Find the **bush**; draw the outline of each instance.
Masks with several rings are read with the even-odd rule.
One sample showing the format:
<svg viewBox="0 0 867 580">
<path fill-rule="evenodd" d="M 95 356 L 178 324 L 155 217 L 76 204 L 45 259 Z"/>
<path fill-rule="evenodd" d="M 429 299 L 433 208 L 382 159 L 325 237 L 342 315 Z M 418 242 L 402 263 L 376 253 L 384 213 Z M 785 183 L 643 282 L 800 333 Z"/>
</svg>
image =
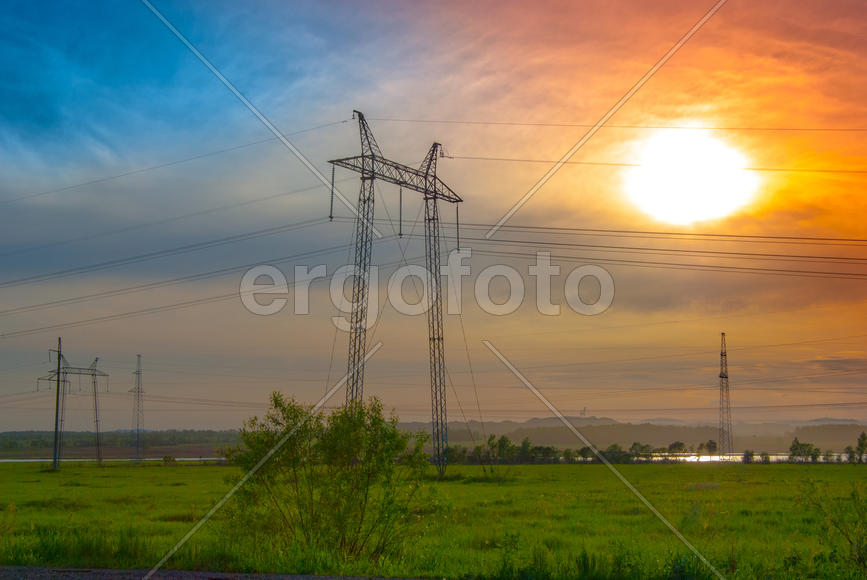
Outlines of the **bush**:
<svg viewBox="0 0 867 580">
<path fill-rule="evenodd" d="M 863 573 L 867 573 L 867 486 L 861 482 L 853 484 L 852 489 L 848 497 L 832 497 L 826 485 L 821 486 L 813 482 L 808 482 L 801 494 L 800 500 L 809 507 L 824 520 L 827 535 L 831 537 L 838 536 L 844 540 L 848 549 L 851 563 Z"/>
<path fill-rule="evenodd" d="M 745 450 L 744 454 L 743 455 L 743 463 L 748 464 L 753 464 L 755 455 L 754 451 L 750 450 Z"/>
<path fill-rule="evenodd" d="M 275 538 L 286 547 L 341 560 L 372 559 L 395 551 L 409 535 L 414 511 L 423 504 L 417 497 L 428 462 L 423 447 L 427 434 L 409 434 L 397 430 L 397 417 L 384 418 L 381 405 L 376 399 L 348 406 L 327 416 L 321 413 L 311 415 L 310 410 L 278 393 L 272 393 L 270 410 L 261 420 L 255 417 L 246 422 L 241 431 L 242 446 L 230 451 L 228 458 L 248 472 L 288 434 L 284 443 L 238 493 L 240 504 L 228 524 L 263 534 L 273 543 Z"/>
<path fill-rule="evenodd" d="M 11 535 L 15 528 L 16 518 L 16 508 L 14 503 L 10 503 L 4 508 L 0 505 L 0 538 L 3 538 L 4 536 Z"/>
</svg>

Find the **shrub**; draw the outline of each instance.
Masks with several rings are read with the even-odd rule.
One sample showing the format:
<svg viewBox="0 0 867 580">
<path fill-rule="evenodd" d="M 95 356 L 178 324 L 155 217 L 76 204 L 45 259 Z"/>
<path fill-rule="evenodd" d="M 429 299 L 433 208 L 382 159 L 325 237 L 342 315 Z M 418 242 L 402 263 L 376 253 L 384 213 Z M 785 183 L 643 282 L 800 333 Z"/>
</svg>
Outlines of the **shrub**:
<svg viewBox="0 0 867 580">
<path fill-rule="evenodd" d="M 854 483 L 848 497 L 832 497 L 826 485 L 821 486 L 812 481 L 807 483 L 801 494 L 800 500 L 809 507 L 824 520 L 827 535 L 832 537 L 835 535 L 841 537 L 847 545 L 851 562 L 863 573 L 867 572 L 867 487 L 863 482 Z"/>
<path fill-rule="evenodd" d="M 16 514 L 16 508 L 14 503 L 10 503 L 4 508 L 0 507 L 0 539 L 4 536 L 11 535 L 15 528 Z"/>
<path fill-rule="evenodd" d="M 278 393 L 272 393 L 270 410 L 261 420 L 255 417 L 246 422 L 241 431 L 242 446 L 229 451 L 229 458 L 248 472 L 287 435 L 285 442 L 239 492 L 240 509 L 234 511 L 229 525 L 239 524 L 254 532 L 259 532 L 306 553 L 333 556 L 342 560 L 373 559 L 395 551 L 410 533 L 414 510 L 423 503 L 417 498 L 428 462 L 423 447 L 427 434 L 409 434 L 397 430 L 397 417 L 384 418 L 381 405 L 376 399 L 350 405 L 327 416 L 321 413 L 310 414 L 310 410 Z"/>
</svg>

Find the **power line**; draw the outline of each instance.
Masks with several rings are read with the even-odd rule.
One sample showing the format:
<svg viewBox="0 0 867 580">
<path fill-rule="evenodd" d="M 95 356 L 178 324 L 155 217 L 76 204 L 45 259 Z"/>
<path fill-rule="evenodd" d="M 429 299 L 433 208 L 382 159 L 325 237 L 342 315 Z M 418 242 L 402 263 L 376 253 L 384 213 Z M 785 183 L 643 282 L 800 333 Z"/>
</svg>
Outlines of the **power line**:
<svg viewBox="0 0 867 580">
<path fill-rule="evenodd" d="M 630 362 L 641 362 L 645 361 L 676 358 L 698 354 L 704 351 L 682 353 L 677 353 L 627 358 L 560 363 L 551 363 L 536 365 L 523 365 L 522 370 L 543 370 L 555 368 L 574 367 L 580 367 L 603 364 L 620 364 Z M 731 351 L 754 350 L 769 348 L 776 348 L 788 346 L 799 346 L 867 337 L 867 333 L 860 334 L 808 340 L 803 340 L 781 343 L 750 345 L 728 349 Z M 475 371 L 478 372 L 504 372 L 501 368 L 497 367 L 488 371 Z"/>
<path fill-rule="evenodd" d="M 0 253 L 0 257 L 16 255 L 65 245 L 138 230 L 201 216 L 239 208 L 259 203 L 270 201 L 284 197 L 320 189 L 321 185 L 315 185 L 298 189 L 286 191 L 267 196 L 224 205 L 141 223 L 133 224 L 117 229 L 88 234 L 74 238 L 27 247 Z M 348 178 L 336 181 L 341 182 L 350 180 Z"/>
<path fill-rule="evenodd" d="M 867 407 L 867 401 L 850 401 L 845 402 L 788 404 L 749 405 L 733 406 L 732 410 L 752 410 L 796 408 L 854 408 Z M 699 411 L 716 412 L 719 407 L 651 407 L 629 408 L 588 408 L 589 412 L 599 413 L 657 412 L 662 411 L 676 412 L 687 411 Z M 530 409 L 494 408 L 487 411 L 491 413 L 520 414 L 538 414 L 538 410 Z M 422 408 L 414 406 L 402 406 L 402 410 L 414 411 Z"/>
<path fill-rule="evenodd" d="M 854 273 L 787 269 L 695 264 L 655 261 L 633 260 L 595 256 L 582 256 L 556 255 L 552 254 L 550 257 L 565 261 L 578 262 L 596 262 L 654 269 L 669 269 L 710 272 L 726 272 L 746 274 L 815 278 L 845 280 L 867 280 L 867 273 Z M 528 258 L 535 259 L 537 254 L 505 251 L 483 250 L 476 250 L 474 254 L 503 257 Z"/>
<path fill-rule="evenodd" d="M 780 376 L 748 378 L 737 381 L 737 389 L 745 391 L 791 391 L 791 387 L 750 387 L 750 385 L 763 384 L 842 376 L 867 372 L 867 366 L 861 368 Z M 285 375 L 274 376 L 227 373 L 201 372 L 196 371 L 161 368 L 149 372 L 173 375 L 229 378 L 234 379 L 246 379 L 250 382 L 262 382 L 321 383 L 318 379 L 293 378 L 288 381 Z M 664 392 L 706 390 L 715 387 L 709 383 L 678 385 L 659 387 L 610 387 L 576 388 L 570 390 L 586 394 L 617 394 L 666 391 Z M 373 381 L 377 389 L 383 389 L 388 386 L 398 389 L 410 386 L 424 386 L 424 383 L 412 383 L 405 380 L 385 381 L 382 377 L 414 376 L 417 374 L 385 373 L 378 373 Z M 602 378 L 619 377 L 624 372 L 618 372 L 592 376 L 590 380 L 597 381 Z M 674 370 L 684 370 L 709 367 L 708 362 L 680 367 Z M 835 385 L 836 390 L 851 387 L 855 389 L 867 389 L 867 385 Z M 796 393 L 811 392 L 831 392 L 827 389 L 812 391 L 797 388 Z M 737 370 L 747 370 L 760 365 L 738 365 Z M 178 381 L 158 381 L 151 384 L 162 384 L 177 385 Z M 478 389 L 501 389 L 500 385 L 489 385 Z M 490 369 L 486 372 L 500 373 L 502 369 Z M 600 362 L 622 363 L 623 359 L 615 361 L 597 361 Z M 625 359 L 629 361 L 647 360 L 647 358 Z M 530 367 L 537 370 L 548 367 L 542 366 Z M 682 355 L 665 355 L 665 359 Z M 467 370 L 454 374 L 470 374 Z M 755 346 L 748 349 L 755 350 L 763 347 Z M 568 363 L 572 365 L 580 365 L 583 363 Z M 742 347 L 738 350 L 746 350 Z"/>
<path fill-rule="evenodd" d="M 543 370 L 567 367 L 581 367 L 604 364 L 621 365 L 625 363 L 688 357 L 707 354 L 707 349 L 696 348 L 695 351 L 679 352 L 649 356 L 550 364 L 528 365 L 521 368 L 528 370 Z M 753 344 L 727 349 L 731 351 L 753 351 L 791 346 L 801 346 L 855 339 L 867 337 L 867 333 L 851 335 L 820 338 L 779 343 Z M 739 380 L 737 385 L 825 377 L 867 371 L 867 367 L 854 369 L 797 375 Z M 285 380 L 284 376 L 274 377 L 231 374 L 207 373 L 173 369 L 164 367 L 150 372 L 158 372 L 208 376 L 224 376 L 234 378 L 247 378 L 257 380 Z M 377 385 L 386 384 L 405 385 L 405 382 L 384 383 L 381 377 L 391 377 L 418 376 L 415 372 L 401 373 L 377 373 Z M 683 390 L 709 387 L 703 383 L 702 385 L 666 387 L 664 389 Z M 487 370 L 476 370 L 475 373 L 500 373 L 504 371 L 498 366 Z M 296 382 L 319 382 L 312 379 L 292 379 Z M 737 370 L 752 368 L 756 365 L 738 365 Z M 696 364 L 678 369 L 679 370 L 697 368 Z M 469 371 L 457 371 L 452 374 L 467 374 Z M 605 392 L 615 392 L 606 387 Z M 705 362 L 697 367 L 707 366 Z M 619 376 L 607 374 L 603 376 Z M 610 350 L 620 350 L 615 347 Z"/>
<path fill-rule="evenodd" d="M 0 282 L 0 288 L 4 288 L 45 281 L 83 273 L 87 273 L 150 260 L 186 253 L 286 232 L 328 222 L 327 218 L 319 218 L 286 225 L 269 227 L 253 231 L 175 247 L 166 249 L 77 267 Z"/>
<path fill-rule="evenodd" d="M 145 396 L 145 400 L 155 402 L 170 402 L 189 405 L 201 405 L 235 407 L 258 408 L 269 405 L 267 400 L 259 403 L 247 401 L 227 400 L 201 397 L 185 397 L 149 394 Z M 854 372 L 863 372 L 864 368 L 856 370 L 812 375 L 798 375 L 787 377 L 774 377 L 763 379 L 745 380 L 738 383 L 751 384 L 784 380 L 793 380 Z M 820 403 L 744 406 L 732 408 L 741 409 L 822 406 L 853 405 L 867 405 L 867 401 L 855 403 Z M 710 389 L 714 385 L 698 385 L 694 387 L 669 387 L 620 389 L 609 392 L 616 393 L 628 392 L 633 393 L 648 392 L 664 390 L 694 390 L 702 388 Z M 715 410 L 711 407 L 704 407 L 684 408 L 676 408 L 654 409 L 658 410 Z M 620 411 L 634 411 L 643 409 L 612 409 L 592 409 L 597 412 Z M 43 394 L 31 391 L 11 394 L 12 395 L 30 395 L 35 399 Z M 6 401 L 10 403 L 30 402 L 30 396 L 25 399 Z M 108 396 L 127 397 L 125 393 L 109 392 Z M 770 388 L 759 389 L 744 388 L 743 390 L 775 390 Z M 790 386 L 778 389 L 791 392 Z M 210 376 L 210 373 L 197 373 Z M 824 390 L 815 392 L 827 392 Z"/>
<path fill-rule="evenodd" d="M 778 235 L 726 234 L 715 233 L 685 232 L 650 230 L 634 230 L 545 226 L 522 225 L 508 224 L 499 228 L 508 231 L 537 231 L 555 234 L 572 235 L 614 235 L 623 237 L 642 236 L 668 236 L 679 239 L 684 238 L 686 242 L 694 238 L 704 241 L 723 241 L 740 243 L 744 242 L 757 241 L 763 243 L 781 243 L 790 241 L 807 243 L 820 242 L 831 242 L 845 244 L 860 248 L 860 243 L 867 243 L 867 238 L 816 237 L 804 236 Z M 461 222 L 460 227 L 474 229 L 484 229 L 489 228 L 490 224 Z M 454 223 L 443 222 L 444 226 L 455 227 Z M 334 218 L 339 221 L 347 221 L 349 218 Z"/>
<path fill-rule="evenodd" d="M 224 294 L 146 308 L 138 310 L 95 317 L 79 320 L 8 332 L 0 334 L 0 338 L 11 338 L 25 336 L 45 331 L 66 328 L 71 328 L 106 322 L 158 313 L 213 303 L 237 298 L 240 292 L 234 292 L 229 294 Z M 389 237 L 382 237 L 378 241 L 389 241 Z"/>
<path fill-rule="evenodd" d="M 790 168 L 768 167 L 743 167 L 742 170 L 762 172 L 803 173 L 834 174 L 867 174 L 867 169 L 814 168 Z M 561 163 L 559 160 L 551 160 L 516 158 L 473 156 L 447 155 L 449 159 L 463 160 L 505 162 L 526 163 L 541 163 L 546 164 Z M 572 165 L 623 167 L 633 168 L 645 166 L 643 164 L 620 162 L 586 161 L 570 161 L 562 161 L 563 164 Z"/>
<path fill-rule="evenodd" d="M 340 246 L 311 251 L 234 266 L 163 280 L 111 290 L 82 295 L 80 296 L 0 310 L 0 316 L 34 311 L 48 308 L 80 303 L 96 299 L 118 296 L 168 286 L 212 278 L 231 273 L 243 271 L 264 263 L 269 264 L 281 263 L 301 258 L 330 253 L 346 249 L 352 244 L 345 244 Z"/>
<path fill-rule="evenodd" d="M 269 138 L 255 141 L 231 147 L 192 156 L 151 166 L 128 171 L 122 173 L 39 192 L 23 195 L 18 197 L 0 200 L 0 205 L 48 195 L 81 187 L 98 184 L 122 178 L 189 162 L 242 149 L 269 142 L 277 141 L 276 137 Z M 292 136 L 325 128 L 344 123 L 349 120 L 340 120 L 297 131 L 286 135 Z"/>
<path fill-rule="evenodd" d="M 602 128 L 609 129 L 642 129 L 661 130 L 665 129 L 686 130 L 746 131 L 767 132 L 867 132 L 867 128 L 799 127 L 726 126 L 701 126 L 666 124 L 662 125 L 628 124 L 606 124 Z M 561 127 L 592 128 L 594 124 L 580 123 L 550 122 L 518 122 L 496 121 L 450 120 L 396 118 L 378 117 L 370 120 L 387 122 L 429 124 L 443 124 L 493 126 L 546 127 Z"/>
<path fill-rule="evenodd" d="M 783 261 L 799 261 L 839 263 L 867 263 L 866 257 L 819 255 L 768 253 L 742 252 L 715 250 L 699 250 L 676 248 L 664 248 L 594 244 L 586 244 L 537 240 L 503 239 L 491 240 L 470 237 L 463 239 L 485 243 L 500 243 L 508 245 L 554 246 L 559 247 L 582 248 L 598 250 L 612 250 L 628 253 L 650 253 L 660 255 L 675 255 L 686 254 L 702 256 L 741 259 Z"/>
</svg>

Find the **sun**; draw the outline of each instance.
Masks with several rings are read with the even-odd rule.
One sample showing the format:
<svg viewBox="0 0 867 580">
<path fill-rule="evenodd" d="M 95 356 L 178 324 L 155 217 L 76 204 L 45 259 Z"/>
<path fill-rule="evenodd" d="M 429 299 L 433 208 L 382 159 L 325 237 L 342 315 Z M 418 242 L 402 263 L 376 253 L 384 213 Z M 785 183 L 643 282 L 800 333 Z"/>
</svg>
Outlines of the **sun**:
<svg viewBox="0 0 867 580">
<path fill-rule="evenodd" d="M 737 150 L 700 129 L 660 131 L 648 139 L 641 147 L 636 166 L 625 172 L 624 189 L 627 196 L 636 207 L 657 220 L 680 225 L 721 218 L 732 214 L 752 201 L 760 181 L 753 171 L 747 169 L 747 158 Z"/>
</svg>

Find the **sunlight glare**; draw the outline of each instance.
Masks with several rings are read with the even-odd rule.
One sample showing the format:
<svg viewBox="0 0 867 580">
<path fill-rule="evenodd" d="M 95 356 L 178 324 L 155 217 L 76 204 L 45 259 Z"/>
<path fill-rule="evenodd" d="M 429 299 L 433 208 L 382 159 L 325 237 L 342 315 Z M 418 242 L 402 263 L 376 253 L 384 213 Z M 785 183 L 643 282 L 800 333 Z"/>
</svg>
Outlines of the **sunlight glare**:
<svg viewBox="0 0 867 580">
<path fill-rule="evenodd" d="M 738 151 L 702 130 L 668 130 L 656 133 L 643 144 L 638 160 L 639 165 L 627 170 L 623 187 L 628 197 L 637 208 L 658 220 L 681 225 L 728 216 L 752 201 L 760 181 L 753 171 L 745 169 L 748 165 L 746 157 Z"/>
</svg>

